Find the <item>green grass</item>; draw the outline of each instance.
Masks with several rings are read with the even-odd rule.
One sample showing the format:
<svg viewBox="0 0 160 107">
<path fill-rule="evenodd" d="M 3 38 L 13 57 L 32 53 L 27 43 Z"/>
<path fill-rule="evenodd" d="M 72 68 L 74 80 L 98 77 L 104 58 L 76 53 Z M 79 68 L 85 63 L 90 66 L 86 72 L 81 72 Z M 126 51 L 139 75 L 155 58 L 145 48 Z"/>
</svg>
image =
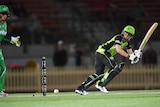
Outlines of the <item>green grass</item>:
<svg viewBox="0 0 160 107">
<path fill-rule="evenodd" d="M 51 93 L 47 93 L 47 96 L 42 96 L 42 94 L 40 93 L 35 93 L 33 97 L 33 93 L 22 94 L 22 93 L 13 94 L 9 94 L 9 96 L 7 97 L 0 97 L 0 107 L 160 107 L 160 90 L 128 90 L 130 91 L 124 90 L 125 91 L 120 90 L 122 91 L 109 91 L 111 92 L 107 95 L 102 93 L 98 91 L 89 91 L 89 95 L 85 96 L 82 96 L 77 94 L 73 92 L 61 92 L 57 94 Z"/>
</svg>

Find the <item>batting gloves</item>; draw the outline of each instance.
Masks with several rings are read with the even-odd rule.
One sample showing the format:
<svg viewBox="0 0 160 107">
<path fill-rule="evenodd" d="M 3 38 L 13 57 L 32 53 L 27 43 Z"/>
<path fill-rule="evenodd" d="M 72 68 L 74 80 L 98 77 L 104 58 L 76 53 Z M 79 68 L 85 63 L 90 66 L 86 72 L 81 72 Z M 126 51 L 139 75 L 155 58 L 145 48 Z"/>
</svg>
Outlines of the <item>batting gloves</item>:
<svg viewBox="0 0 160 107">
<path fill-rule="evenodd" d="M 134 53 L 138 58 L 141 58 L 142 56 L 142 52 L 139 50 L 135 50 Z"/>
<path fill-rule="evenodd" d="M 11 43 L 17 45 L 15 46 L 20 47 L 21 43 L 20 40 L 20 36 L 14 37 L 12 35 L 11 39 Z"/>
<path fill-rule="evenodd" d="M 134 54 L 136 53 L 133 53 L 129 55 L 129 59 L 131 62 L 131 64 L 136 64 L 139 60 L 139 58 Z"/>
</svg>

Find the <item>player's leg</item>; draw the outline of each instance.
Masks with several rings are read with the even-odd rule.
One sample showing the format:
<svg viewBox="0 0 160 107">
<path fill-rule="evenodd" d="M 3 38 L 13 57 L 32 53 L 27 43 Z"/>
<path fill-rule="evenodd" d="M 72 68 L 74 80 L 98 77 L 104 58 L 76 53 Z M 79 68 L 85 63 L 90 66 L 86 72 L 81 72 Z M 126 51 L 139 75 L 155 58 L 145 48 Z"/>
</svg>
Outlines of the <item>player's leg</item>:
<svg viewBox="0 0 160 107">
<path fill-rule="evenodd" d="M 92 85 L 98 80 L 102 78 L 103 78 L 104 74 L 103 72 L 105 68 L 105 66 L 102 62 L 99 54 L 96 53 L 95 56 L 95 73 L 91 75 L 79 86 L 77 88 L 75 91 L 80 94 L 80 93 L 84 93 L 82 92 L 84 91 L 89 87 Z"/>
<path fill-rule="evenodd" d="M 79 86 L 78 87 L 77 89 L 81 90 L 85 90 L 92 85 L 98 80 L 104 76 L 104 74 L 98 75 L 95 73 L 91 75 Z"/>
<path fill-rule="evenodd" d="M 0 50 L 0 96 L 7 96 L 8 94 L 3 92 L 3 87 L 6 75 L 6 68 L 4 62 L 4 56 L 3 58 L 2 50 Z"/>
<path fill-rule="evenodd" d="M 104 75 L 104 76 L 98 84 L 99 87 L 104 87 L 117 75 L 121 72 L 125 64 L 126 63 L 122 62 L 121 63 L 115 66 L 114 68 Z"/>
<path fill-rule="evenodd" d="M 104 74 L 105 73 L 99 74 L 93 73 L 95 74 L 90 75 L 80 86 L 79 85 L 75 91 L 77 93 L 82 95 L 86 95 L 87 94 L 85 90 L 91 86 L 98 80 L 102 78 L 103 78 Z M 105 67 L 101 67 L 101 69 L 104 68 Z M 103 70 L 104 70 L 105 69 L 103 69 Z"/>
<path fill-rule="evenodd" d="M 103 73 L 105 74 L 104 75 L 102 79 L 101 77 L 101 80 L 97 81 L 95 87 L 101 91 L 107 94 L 108 94 L 108 92 L 105 86 L 99 86 L 99 84 L 103 82 L 105 79 L 106 78 L 108 77 L 108 73 L 111 69 L 113 69 L 116 65 L 116 63 L 114 57 L 110 57 L 109 55 L 103 55 L 102 60 L 103 64 L 109 68 L 108 72 Z"/>
</svg>

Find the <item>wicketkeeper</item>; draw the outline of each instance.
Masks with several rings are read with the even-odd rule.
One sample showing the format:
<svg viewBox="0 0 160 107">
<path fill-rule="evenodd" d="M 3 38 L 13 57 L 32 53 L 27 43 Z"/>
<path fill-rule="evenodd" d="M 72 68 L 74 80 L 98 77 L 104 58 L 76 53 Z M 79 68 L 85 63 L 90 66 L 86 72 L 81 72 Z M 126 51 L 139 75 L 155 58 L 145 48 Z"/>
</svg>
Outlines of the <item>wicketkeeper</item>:
<svg viewBox="0 0 160 107">
<path fill-rule="evenodd" d="M 122 33 L 116 35 L 108 41 L 100 45 L 99 46 L 95 53 L 95 73 L 91 75 L 79 86 L 77 88 L 75 91 L 77 93 L 81 95 L 87 95 L 86 89 L 92 85 L 96 82 L 95 88 L 96 86 L 96 88 L 104 93 L 108 94 L 108 92 L 106 88 L 106 86 L 115 76 L 121 72 L 125 64 L 125 62 L 117 63 L 116 62 L 114 57 L 117 53 L 124 57 L 128 58 L 131 62 L 131 64 L 134 64 L 138 62 L 141 57 L 142 54 L 143 53 L 138 50 L 133 51 L 131 48 L 130 39 L 132 39 L 134 37 L 135 33 L 135 29 L 133 26 L 129 25 L 127 25 L 122 31 Z M 106 65 L 107 66 L 109 70 L 105 73 L 104 71 Z"/>
<path fill-rule="evenodd" d="M 17 45 L 15 46 L 20 47 L 21 43 L 19 40 L 20 38 L 20 36 L 15 37 L 11 37 L 11 39 L 6 38 L 7 32 L 7 25 L 6 21 L 9 16 L 10 16 L 9 12 L 9 8 L 5 5 L 0 5 L 0 42 L 5 41 L 10 42 L 12 44 Z M 5 82 L 6 71 L 6 67 L 4 62 L 4 58 L 2 53 L 2 49 L 0 49 L 0 96 L 7 96 L 8 94 L 4 92 L 3 92 L 2 88 L 3 90 L 4 80 Z"/>
</svg>

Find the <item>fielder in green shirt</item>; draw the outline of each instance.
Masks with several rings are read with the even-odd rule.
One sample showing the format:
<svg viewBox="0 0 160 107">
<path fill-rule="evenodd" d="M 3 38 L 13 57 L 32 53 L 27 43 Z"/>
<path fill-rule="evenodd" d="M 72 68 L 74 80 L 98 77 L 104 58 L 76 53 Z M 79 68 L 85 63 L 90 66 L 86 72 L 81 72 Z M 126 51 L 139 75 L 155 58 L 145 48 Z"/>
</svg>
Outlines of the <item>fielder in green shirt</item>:
<svg viewBox="0 0 160 107">
<path fill-rule="evenodd" d="M 135 34 L 135 29 L 133 26 L 129 25 L 127 25 L 122 31 L 122 33 L 114 36 L 108 41 L 98 46 L 98 48 L 95 53 L 95 70 L 94 74 L 90 75 L 81 85 L 79 85 L 75 91 L 78 94 L 83 95 L 87 95 L 86 89 L 92 85 L 96 82 L 96 83 L 95 87 L 102 92 L 106 94 L 108 94 L 108 90 L 106 89 L 106 85 L 118 74 L 122 71 L 123 67 L 125 64 L 125 62 L 117 63 L 116 62 L 114 57 L 117 53 L 124 57 L 128 58 L 131 62 L 131 64 L 134 64 L 138 62 L 141 57 L 142 53 L 140 50 L 135 50 L 133 53 L 133 50 L 131 48 L 130 39 L 132 39 Z M 107 71 L 109 72 L 104 72 L 105 66 L 107 66 L 109 70 Z"/>
<path fill-rule="evenodd" d="M 19 40 L 20 38 L 20 36 L 15 37 L 11 37 L 11 39 L 6 38 L 7 32 L 7 23 L 6 21 L 9 16 L 9 8 L 5 5 L 0 5 L 0 43 L 3 41 L 5 41 L 15 45 L 18 47 L 20 47 L 21 43 Z M 8 96 L 8 94 L 4 92 L 3 91 L 3 87 L 5 79 L 6 73 L 6 67 L 4 61 L 3 52 L 2 54 L 2 49 L 0 49 L 0 96 Z"/>
</svg>

